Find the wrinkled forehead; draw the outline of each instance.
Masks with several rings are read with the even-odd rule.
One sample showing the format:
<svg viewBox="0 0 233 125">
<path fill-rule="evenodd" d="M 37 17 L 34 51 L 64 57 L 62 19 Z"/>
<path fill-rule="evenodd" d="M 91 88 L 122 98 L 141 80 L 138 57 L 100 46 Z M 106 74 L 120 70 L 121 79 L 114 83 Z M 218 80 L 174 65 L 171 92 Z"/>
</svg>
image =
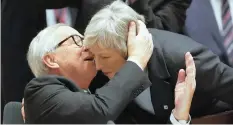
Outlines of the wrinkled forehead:
<svg viewBox="0 0 233 125">
<path fill-rule="evenodd" d="M 46 51 L 48 51 L 52 50 L 62 41 L 68 37 L 72 35 L 80 35 L 78 36 L 83 37 L 79 32 L 71 27 L 65 25 L 61 25 L 63 26 L 53 27 L 51 26 L 46 28 L 42 33 L 41 31 L 41 36 L 39 41 L 41 41 L 39 45 L 39 46 L 36 47 L 42 48 Z"/>
<path fill-rule="evenodd" d="M 54 36 L 57 42 L 58 40 L 58 42 L 63 40 L 72 35 L 77 35 L 81 37 L 83 37 L 78 31 L 68 26 L 61 26 L 58 28 L 57 29 L 53 34 L 53 38 Z"/>
</svg>

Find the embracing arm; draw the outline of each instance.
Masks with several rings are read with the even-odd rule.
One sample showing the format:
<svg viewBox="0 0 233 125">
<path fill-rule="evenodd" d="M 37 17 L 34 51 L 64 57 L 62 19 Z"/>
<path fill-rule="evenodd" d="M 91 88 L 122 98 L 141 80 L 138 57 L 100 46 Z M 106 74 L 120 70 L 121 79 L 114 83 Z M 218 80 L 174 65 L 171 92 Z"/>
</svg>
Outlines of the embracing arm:
<svg viewBox="0 0 233 125">
<path fill-rule="evenodd" d="M 33 79 L 30 83 L 26 86 L 24 95 L 25 101 L 24 107 L 25 111 L 26 123 L 66 123 L 64 124 L 73 123 L 86 123 L 93 124 L 102 123 L 106 124 L 108 120 L 115 120 L 125 107 L 131 101 L 143 91 L 151 85 L 147 75 L 143 71 L 152 54 L 153 48 L 152 36 L 151 36 L 146 28 L 145 24 L 140 24 L 140 29 L 136 35 L 136 24 L 132 22 L 129 27 L 128 42 L 127 42 L 129 58 L 130 61 L 126 61 L 126 63 L 105 86 L 97 90 L 95 94 L 89 95 L 78 91 L 77 87 L 72 86 L 72 82 L 64 78 L 51 76 L 47 76 Z M 148 35 L 148 39 L 144 38 L 146 33 Z"/>
<path fill-rule="evenodd" d="M 66 88 L 64 84 L 71 81 L 51 76 L 53 77 L 34 78 L 28 85 L 25 90 L 25 105 L 26 123 L 90 123 L 107 123 L 108 120 L 115 120 L 118 116 L 123 110 L 130 101 L 139 94 L 146 88 L 150 86 L 150 83 L 147 76 L 144 73 L 137 65 L 131 62 L 127 62 L 124 66 L 108 84 L 101 88 L 96 91 L 96 93 L 91 95 L 79 92 L 73 92 Z"/>
</svg>

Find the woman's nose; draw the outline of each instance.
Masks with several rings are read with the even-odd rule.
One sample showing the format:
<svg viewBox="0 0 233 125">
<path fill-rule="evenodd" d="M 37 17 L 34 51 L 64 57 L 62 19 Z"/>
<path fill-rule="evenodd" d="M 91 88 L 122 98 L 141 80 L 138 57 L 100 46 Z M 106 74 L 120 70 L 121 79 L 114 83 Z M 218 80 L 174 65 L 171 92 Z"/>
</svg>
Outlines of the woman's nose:
<svg viewBox="0 0 233 125">
<path fill-rule="evenodd" d="M 100 60 L 94 60 L 96 67 L 97 72 L 98 71 L 102 70 L 102 66 L 100 62 L 98 61 Z"/>
</svg>

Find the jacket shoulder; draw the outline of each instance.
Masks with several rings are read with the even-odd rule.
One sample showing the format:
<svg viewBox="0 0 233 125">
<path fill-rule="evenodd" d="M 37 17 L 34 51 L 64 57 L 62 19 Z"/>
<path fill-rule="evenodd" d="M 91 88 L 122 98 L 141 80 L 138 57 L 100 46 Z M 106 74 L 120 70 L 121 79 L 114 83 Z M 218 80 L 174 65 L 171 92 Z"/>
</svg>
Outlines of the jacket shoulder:
<svg viewBox="0 0 233 125">
<path fill-rule="evenodd" d="M 183 42 L 191 42 L 189 41 L 196 42 L 189 37 L 181 34 L 180 34 L 168 31 L 156 29 L 154 28 L 148 28 L 149 32 L 152 34 L 153 38 L 154 41 L 154 39 L 158 41 L 156 42 L 161 42 L 163 41 L 176 43 Z M 177 40 L 181 40 L 182 41 L 177 41 Z"/>
<path fill-rule="evenodd" d="M 51 88 L 55 89 L 62 88 L 60 87 L 64 88 L 64 87 L 69 89 L 70 91 L 74 91 L 74 92 L 79 90 L 78 86 L 75 85 L 75 83 L 68 79 L 64 77 L 55 75 L 45 75 L 47 76 L 43 76 L 35 78 L 34 78 L 26 85 L 24 93 L 24 97 L 31 96 L 32 93 L 36 94 L 35 93 L 38 91 L 52 91 L 50 90 Z"/>
</svg>

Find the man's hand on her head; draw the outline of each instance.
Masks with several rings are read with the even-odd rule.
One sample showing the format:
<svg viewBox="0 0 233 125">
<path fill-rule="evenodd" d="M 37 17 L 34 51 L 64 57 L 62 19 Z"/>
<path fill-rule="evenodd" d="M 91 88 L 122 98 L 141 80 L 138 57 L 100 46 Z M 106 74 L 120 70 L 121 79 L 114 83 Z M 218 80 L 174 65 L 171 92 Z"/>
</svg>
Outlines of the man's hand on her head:
<svg viewBox="0 0 233 125">
<path fill-rule="evenodd" d="M 186 70 L 182 69 L 179 71 L 178 76 L 177 83 L 175 89 L 175 109 L 173 110 L 173 114 L 177 120 L 187 120 L 189 117 L 189 113 L 193 96 L 196 86 L 196 79 L 195 81 L 196 74 L 196 70 L 194 60 L 192 56 L 188 51 L 185 55 L 185 58 Z"/>
<path fill-rule="evenodd" d="M 128 60 L 135 62 L 138 66 L 142 68 L 142 70 L 144 70 L 153 52 L 153 44 L 152 35 L 151 35 L 146 27 L 146 26 L 142 21 L 138 21 L 138 22 L 136 26 L 135 22 L 130 22 L 128 36 L 127 46 L 128 50 Z"/>
</svg>

